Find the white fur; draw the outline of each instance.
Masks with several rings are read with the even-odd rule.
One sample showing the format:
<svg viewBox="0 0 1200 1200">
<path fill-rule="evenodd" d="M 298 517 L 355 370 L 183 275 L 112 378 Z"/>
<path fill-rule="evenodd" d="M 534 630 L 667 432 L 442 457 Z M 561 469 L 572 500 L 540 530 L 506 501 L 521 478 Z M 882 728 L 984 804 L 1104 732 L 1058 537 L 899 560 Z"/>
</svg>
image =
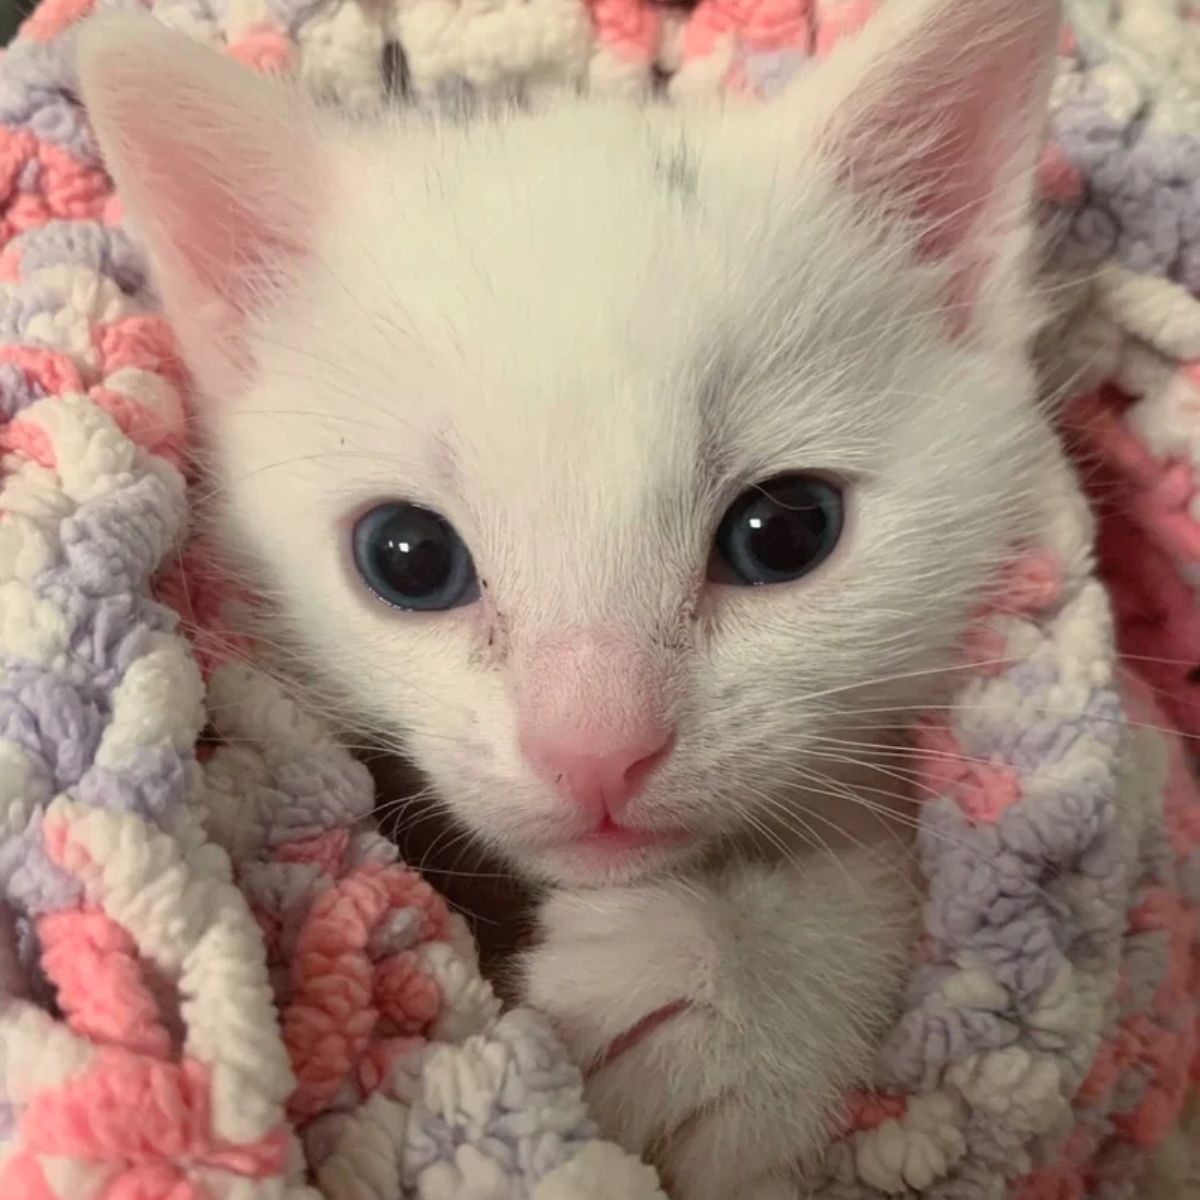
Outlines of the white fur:
<svg viewBox="0 0 1200 1200">
<path fill-rule="evenodd" d="M 578 1062 L 589 1066 L 601 1060 L 608 1045 L 647 1014 L 683 998 L 691 1007 L 590 1075 L 587 1096 L 611 1135 L 628 1147 L 653 1149 L 671 1194 L 691 1200 L 760 1200 L 795 1195 L 831 1131 L 831 1100 L 867 1072 L 876 1040 L 892 1014 L 914 934 L 912 895 L 895 872 L 880 868 L 878 858 L 860 850 L 770 871 L 744 864 L 701 878 L 554 894 L 543 909 L 543 944 L 528 963 L 526 991 L 529 1001 L 551 1013 Z"/>
<path fill-rule="evenodd" d="M 1005 162 L 964 253 L 983 267 L 964 328 L 949 330 L 944 304 L 955 263 L 918 261 L 914 228 L 890 205 L 838 183 L 837 149 L 871 133 L 853 125 L 924 28 L 954 17 L 975 49 L 1038 9 L 1034 0 L 894 0 L 896 14 L 765 110 L 647 111 L 583 100 L 464 127 L 390 117 L 347 125 L 126 21 L 104 23 L 83 40 L 83 87 L 118 181 L 159 262 L 163 290 L 198 381 L 211 394 L 203 416 L 220 496 L 218 534 L 264 595 L 278 663 L 355 726 L 404 746 L 460 822 L 531 874 L 571 884 L 547 903 L 541 945 L 526 966 L 529 996 L 553 1014 L 582 1061 L 659 1004 L 684 996 L 694 1006 L 592 1079 L 592 1098 L 603 1121 L 632 1147 L 658 1155 L 683 1199 L 784 1195 L 821 1140 L 837 1094 L 865 1072 L 909 951 L 912 902 L 903 867 L 879 869 L 882 822 L 862 805 L 904 811 L 913 789 L 904 769 L 854 774 L 914 711 L 944 695 L 944 669 L 989 573 L 1030 529 L 1032 496 L 1049 440 L 1035 407 L 1026 347 L 1036 319 L 1021 270 L 1039 85 L 1031 72 L 1029 112 L 1014 100 Z M 646 854 L 597 870 L 550 846 L 577 818 L 521 758 L 513 677 L 542 637 L 597 623 L 656 649 L 678 720 L 676 751 L 626 812 L 630 821 L 692 830 L 692 852 Z M 267 290 L 197 305 L 195 287 L 178 284 L 174 221 L 152 166 L 134 153 L 142 125 L 166 121 L 194 164 L 228 177 L 233 204 L 278 205 L 285 224 L 312 198 L 311 246 Z M 816 469 L 847 480 L 852 516 L 841 547 L 824 568 L 795 586 L 733 591 L 703 584 L 712 533 L 726 505 L 751 482 L 791 469 Z M 444 614 L 400 615 L 369 595 L 350 562 L 347 531 L 358 513 L 385 498 L 412 499 L 443 512 L 464 538 L 487 585 L 481 603 Z M 285 180 L 276 164 L 280 132 L 306 143 L 306 168 Z M 946 57 L 945 111 L 970 94 L 970 60 L 957 66 Z M 224 337 L 245 338 L 252 367 L 233 383 Z M 747 1162 L 761 1169 L 753 1189 L 732 1191 Z M 869 180 L 886 188 L 889 173 L 875 161 Z M 676 159 L 685 184 L 663 182 Z"/>
</svg>

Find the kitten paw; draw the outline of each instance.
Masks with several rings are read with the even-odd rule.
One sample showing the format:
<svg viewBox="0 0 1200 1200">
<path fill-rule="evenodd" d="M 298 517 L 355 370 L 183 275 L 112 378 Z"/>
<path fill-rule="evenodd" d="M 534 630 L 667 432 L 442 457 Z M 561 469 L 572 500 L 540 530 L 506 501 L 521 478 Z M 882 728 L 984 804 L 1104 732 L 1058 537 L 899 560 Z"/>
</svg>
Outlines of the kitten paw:
<svg viewBox="0 0 1200 1200">
<path fill-rule="evenodd" d="M 898 878 L 850 855 L 835 863 L 810 862 L 801 867 L 744 866 L 709 879 L 554 894 L 541 911 L 542 940 L 525 962 L 525 1000 L 548 1013 L 586 1075 L 589 1103 L 608 1136 L 655 1161 L 676 1200 L 775 1200 L 796 1197 L 825 1140 L 830 1118 L 845 1088 L 866 1077 L 877 1036 L 885 1026 L 903 977 L 916 907 Z"/>
</svg>

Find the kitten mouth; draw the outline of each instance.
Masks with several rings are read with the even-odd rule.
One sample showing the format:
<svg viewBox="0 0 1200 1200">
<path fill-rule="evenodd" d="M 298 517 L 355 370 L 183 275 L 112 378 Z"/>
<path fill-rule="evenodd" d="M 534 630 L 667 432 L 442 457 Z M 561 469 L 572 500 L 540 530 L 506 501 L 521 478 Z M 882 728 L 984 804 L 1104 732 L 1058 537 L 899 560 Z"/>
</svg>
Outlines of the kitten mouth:
<svg viewBox="0 0 1200 1200">
<path fill-rule="evenodd" d="M 694 840 L 690 831 L 683 829 L 671 829 L 663 830 L 621 825 L 606 816 L 599 824 L 587 833 L 572 838 L 562 844 L 563 848 L 597 853 L 608 856 L 650 849 L 662 849 L 679 848 L 690 844 Z"/>
</svg>

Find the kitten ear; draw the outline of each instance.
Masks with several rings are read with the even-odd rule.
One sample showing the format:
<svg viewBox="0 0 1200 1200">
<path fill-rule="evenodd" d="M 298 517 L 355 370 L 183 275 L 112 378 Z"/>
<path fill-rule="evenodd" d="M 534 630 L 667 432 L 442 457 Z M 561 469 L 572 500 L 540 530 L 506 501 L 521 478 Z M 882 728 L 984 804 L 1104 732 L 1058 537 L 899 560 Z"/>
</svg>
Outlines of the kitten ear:
<svg viewBox="0 0 1200 1200">
<path fill-rule="evenodd" d="M 1061 16 L 1058 0 L 887 0 L 862 33 L 835 51 L 828 64 L 834 84 L 821 139 L 842 181 L 869 203 L 914 223 L 920 257 L 943 262 L 950 268 L 951 292 L 947 309 L 965 326 L 984 291 L 1016 265 L 1025 247 L 1020 234 L 1032 201 L 1034 169 L 1041 149 Z"/>
<path fill-rule="evenodd" d="M 311 239 L 321 178 L 313 132 L 317 120 L 309 104 L 282 84 L 262 77 L 146 17 L 117 15 L 90 19 L 79 34 L 78 61 L 82 97 L 118 194 L 149 251 L 157 283 L 189 364 L 206 390 L 219 392 L 244 385 L 249 368 L 245 339 L 245 322 L 266 304 L 302 258 Z"/>
</svg>

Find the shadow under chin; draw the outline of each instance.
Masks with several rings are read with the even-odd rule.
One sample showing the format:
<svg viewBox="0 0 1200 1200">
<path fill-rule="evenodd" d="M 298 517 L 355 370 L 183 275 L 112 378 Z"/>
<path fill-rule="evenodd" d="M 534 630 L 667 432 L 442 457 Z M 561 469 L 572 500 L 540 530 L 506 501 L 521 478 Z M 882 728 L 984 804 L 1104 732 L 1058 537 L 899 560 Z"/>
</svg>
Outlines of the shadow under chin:
<svg viewBox="0 0 1200 1200">
<path fill-rule="evenodd" d="M 381 832 L 396 844 L 405 863 L 421 872 L 446 900 L 467 919 L 479 945 L 481 969 L 503 995 L 507 992 L 508 967 L 517 952 L 530 941 L 533 931 L 535 889 L 516 874 L 511 866 L 468 834 L 442 807 L 430 801 L 400 806 L 399 802 L 420 792 L 426 783 L 418 770 L 406 759 L 390 752 L 362 757 L 375 782 L 376 810 Z"/>
</svg>

